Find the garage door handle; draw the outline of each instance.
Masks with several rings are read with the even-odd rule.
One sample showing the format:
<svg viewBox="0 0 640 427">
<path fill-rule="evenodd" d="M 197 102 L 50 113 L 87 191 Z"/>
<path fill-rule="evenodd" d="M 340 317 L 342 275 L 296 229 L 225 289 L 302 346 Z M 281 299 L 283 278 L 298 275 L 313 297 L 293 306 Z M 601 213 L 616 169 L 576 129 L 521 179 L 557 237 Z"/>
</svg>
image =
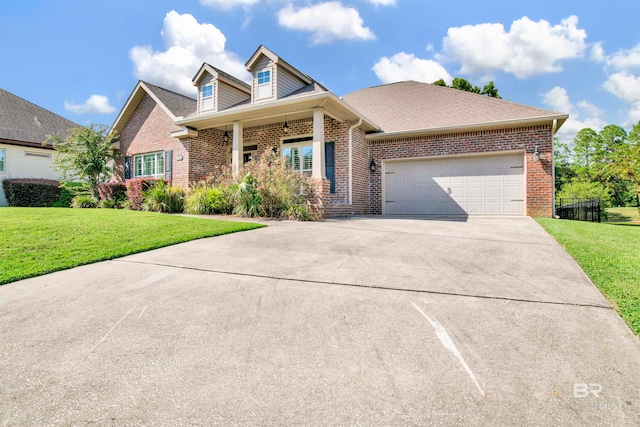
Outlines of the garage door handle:
<svg viewBox="0 0 640 427">
<path fill-rule="evenodd" d="M 395 174 L 395 172 L 385 172 L 385 174 Z"/>
<path fill-rule="evenodd" d="M 524 168 L 524 166 L 511 166 L 511 168 Z"/>
<path fill-rule="evenodd" d="M 515 202 L 518 201 L 524 201 L 524 199 L 512 199 L 511 201 Z"/>
<path fill-rule="evenodd" d="M 395 201 L 386 201 L 386 203 L 395 203 Z"/>
</svg>

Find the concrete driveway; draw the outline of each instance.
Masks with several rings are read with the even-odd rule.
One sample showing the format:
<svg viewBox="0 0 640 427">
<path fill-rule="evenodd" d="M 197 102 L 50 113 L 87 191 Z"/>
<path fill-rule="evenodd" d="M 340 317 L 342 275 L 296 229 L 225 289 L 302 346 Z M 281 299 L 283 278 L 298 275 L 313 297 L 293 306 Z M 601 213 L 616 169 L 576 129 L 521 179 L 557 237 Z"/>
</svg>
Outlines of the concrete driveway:
<svg viewBox="0 0 640 427">
<path fill-rule="evenodd" d="M 640 425 L 640 342 L 564 250 L 530 218 L 470 218 L 467 222 L 389 218 L 359 218 L 315 223 L 271 222 L 269 228 L 197 241 L 0 286 L 0 425 L 421 425 Z"/>
</svg>

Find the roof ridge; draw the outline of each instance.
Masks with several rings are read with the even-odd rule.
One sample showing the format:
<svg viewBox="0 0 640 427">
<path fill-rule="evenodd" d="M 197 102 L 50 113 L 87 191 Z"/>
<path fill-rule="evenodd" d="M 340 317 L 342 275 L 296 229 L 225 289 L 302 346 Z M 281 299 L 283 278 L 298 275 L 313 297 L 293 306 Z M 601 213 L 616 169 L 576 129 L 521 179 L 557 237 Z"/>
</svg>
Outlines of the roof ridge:
<svg viewBox="0 0 640 427">
<path fill-rule="evenodd" d="M 143 80 L 140 80 L 140 82 L 146 84 L 144 85 L 149 85 L 163 90 L 171 93 L 185 98 L 197 102 L 197 98 L 192 98 L 183 94 L 179 93 L 175 91 Z"/>
</svg>

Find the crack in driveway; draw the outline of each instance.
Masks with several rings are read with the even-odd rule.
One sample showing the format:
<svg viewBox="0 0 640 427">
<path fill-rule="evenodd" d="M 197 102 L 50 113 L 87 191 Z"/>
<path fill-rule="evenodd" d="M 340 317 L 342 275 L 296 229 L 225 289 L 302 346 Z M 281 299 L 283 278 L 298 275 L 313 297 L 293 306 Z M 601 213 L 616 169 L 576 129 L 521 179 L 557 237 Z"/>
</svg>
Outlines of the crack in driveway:
<svg viewBox="0 0 640 427">
<path fill-rule="evenodd" d="M 295 282 L 319 284 L 336 286 L 373 289 L 391 291 L 441 295 L 483 299 L 498 300 L 517 302 L 569 306 L 600 308 L 610 310 L 614 309 L 610 306 L 587 303 L 576 303 L 557 301 L 534 300 L 499 296 L 470 294 L 451 292 L 392 287 L 390 286 L 370 285 L 351 283 L 285 277 L 228 271 L 187 266 L 121 259 L 115 259 L 111 262 L 119 262 L 172 268 L 213 273 L 229 275 Z"/>
</svg>

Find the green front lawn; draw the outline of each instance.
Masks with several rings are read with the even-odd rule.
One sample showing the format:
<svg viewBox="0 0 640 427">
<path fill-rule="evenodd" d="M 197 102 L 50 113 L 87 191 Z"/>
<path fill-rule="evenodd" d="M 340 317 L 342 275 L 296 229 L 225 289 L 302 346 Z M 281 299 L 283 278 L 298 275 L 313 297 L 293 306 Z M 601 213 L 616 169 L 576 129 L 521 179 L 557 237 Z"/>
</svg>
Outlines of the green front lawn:
<svg viewBox="0 0 640 427">
<path fill-rule="evenodd" d="M 258 228 L 263 225 L 244 222 L 236 222 L 176 216 L 149 212 L 105 209 L 23 208 L 0 208 L 0 284 L 6 283 L 98 261 L 110 259 L 191 240 Z"/>
<path fill-rule="evenodd" d="M 567 251 L 577 262 L 601 291 L 618 311 L 635 333 L 640 336 L 640 227 L 634 226 L 540 218 L 536 219 Z"/>
</svg>

